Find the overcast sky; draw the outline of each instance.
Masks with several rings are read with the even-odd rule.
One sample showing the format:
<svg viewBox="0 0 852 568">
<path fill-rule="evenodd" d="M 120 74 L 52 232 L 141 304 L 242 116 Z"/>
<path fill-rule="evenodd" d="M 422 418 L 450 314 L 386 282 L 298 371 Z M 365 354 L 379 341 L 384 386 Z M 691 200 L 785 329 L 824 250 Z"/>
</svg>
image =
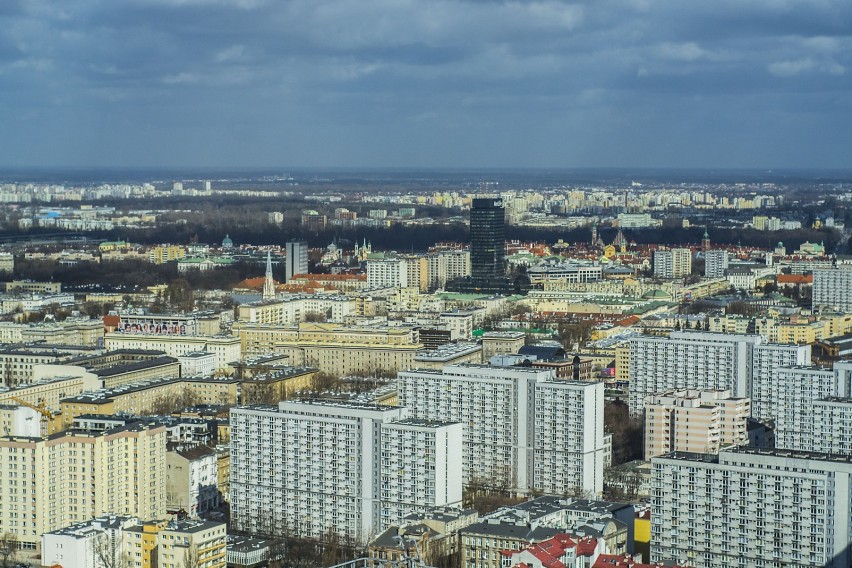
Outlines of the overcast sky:
<svg viewBox="0 0 852 568">
<path fill-rule="evenodd" d="M 591 0 L 587 1 L 405 0 L 0 0 L 0 166 L 122 166 L 561 167 L 852 167 L 852 0 Z"/>
</svg>

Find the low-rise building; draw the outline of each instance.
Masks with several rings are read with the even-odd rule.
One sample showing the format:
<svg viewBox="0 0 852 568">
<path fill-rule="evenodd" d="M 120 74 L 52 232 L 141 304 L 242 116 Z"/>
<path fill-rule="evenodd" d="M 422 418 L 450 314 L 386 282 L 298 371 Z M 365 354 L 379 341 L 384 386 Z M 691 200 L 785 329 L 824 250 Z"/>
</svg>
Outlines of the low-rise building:
<svg viewBox="0 0 852 568">
<path fill-rule="evenodd" d="M 218 469 L 217 452 L 212 447 L 201 445 L 192 446 L 174 445 L 167 451 L 166 458 L 167 472 L 166 503 L 169 510 L 182 510 L 194 517 L 216 510 L 221 503 L 221 495 L 218 485 Z"/>
</svg>

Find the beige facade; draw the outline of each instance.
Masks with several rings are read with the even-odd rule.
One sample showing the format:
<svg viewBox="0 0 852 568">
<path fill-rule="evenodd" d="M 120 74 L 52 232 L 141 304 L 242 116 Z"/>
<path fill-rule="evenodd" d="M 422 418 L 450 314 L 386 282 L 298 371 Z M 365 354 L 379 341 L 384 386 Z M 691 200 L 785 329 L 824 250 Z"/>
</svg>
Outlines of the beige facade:
<svg viewBox="0 0 852 568">
<path fill-rule="evenodd" d="M 16 534 L 23 550 L 34 550 L 39 547 L 41 534 L 101 515 L 114 514 L 137 516 L 144 518 L 161 518 L 165 513 L 165 477 L 166 431 L 164 427 L 151 427 L 138 423 L 104 432 L 66 432 L 46 438 L 0 438 L 0 519 L 1 531 Z"/>
<path fill-rule="evenodd" d="M 103 324 L 99 319 L 95 320 L 72 318 L 61 322 L 37 324 L 24 324 L 8 322 L 0 322 L 0 343 L 30 343 L 40 341 L 50 344 L 67 345 L 96 346 L 104 334 Z"/>
<path fill-rule="evenodd" d="M 751 411 L 749 398 L 733 398 L 728 390 L 681 390 L 645 397 L 645 459 L 676 451 L 716 454 L 721 448 L 729 445 L 747 443 L 747 420 Z"/>
<path fill-rule="evenodd" d="M 80 369 L 75 376 L 52 375 L 53 379 L 41 378 L 42 371 L 46 373 L 54 366 L 46 365 L 44 370 L 35 369 L 35 378 L 40 381 L 0 392 L 0 403 L 15 403 L 17 399 L 33 405 L 42 405 L 54 411 L 58 411 L 61 407 L 60 401 L 67 397 L 76 396 L 84 392 L 98 389 L 101 385 L 99 379 L 93 374 Z"/>
<path fill-rule="evenodd" d="M 127 564 L 132 568 L 178 568 L 187 567 L 210 568 L 226 568 L 227 564 L 226 554 L 227 532 L 225 523 L 189 519 L 180 520 L 148 522 L 125 530 L 123 537 L 123 547 L 127 557 Z"/>
<path fill-rule="evenodd" d="M 615 348 L 616 381 L 621 382 L 625 382 L 629 381 L 629 371 L 630 367 L 629 363 L 630 359 L 629 354 L 629 343 L 623 343 Z"/>
<path fill-rule="evenodd" d="M 232 327 L 246 357 L 272 353 L 287 355 L 292 365 L 316 367 L 319 371 L 339 376 L 356 373 L 367 373 L 379 370 L 393 371 L 412 368 L 417 353 L 423 346 L 414 340 L 415 331 L 410 328 L 370 327 L 349 327 L 341 324 L 323 323 L 303 323 L 297 326 L 278 326 L 238 322 Z"/>
<path fill-rule="evenodd" d="M 482 355 L 484 361 L 489 361 L 492 356 L 506 354 L 516 354 L 525 345 L 526 335 L 522 332 L 500 331 L 493 331 L 482 334 L 482 346 L 483 350 Z"/>
<path fill-rule="evenodd" d="M 199 404 L 236 404 L 239 390 L 239 383 L 238 379 L 222 378 L 196 378 L 178 379 L 169 378 L 144 381 L 90 393 L 83 393 L 73 397 L 65 398 L 60 402 L 62 422 L 66 428 L 72 424 L 75 417 L 85 414 L 113 414 L 117 413 L 138 414 L 148 414 L 165 401 L 174 400 L 186 396 Z"/>
<path fill-rule="evenodd" d="M 156 350 L 165 352 L 169 356 L 176 357 L 199 351 L 206 351 L 212 353 L 216 356 L 216 367 L 218 373 L 227 373 L 233 370 L 229 364 L 241 359 L 240 339 L 232 336 L 198 336 L 128 334 L 112 332 L 105 334 L 105 348 L 109 350 L 130 349 Z"/>
</svg>

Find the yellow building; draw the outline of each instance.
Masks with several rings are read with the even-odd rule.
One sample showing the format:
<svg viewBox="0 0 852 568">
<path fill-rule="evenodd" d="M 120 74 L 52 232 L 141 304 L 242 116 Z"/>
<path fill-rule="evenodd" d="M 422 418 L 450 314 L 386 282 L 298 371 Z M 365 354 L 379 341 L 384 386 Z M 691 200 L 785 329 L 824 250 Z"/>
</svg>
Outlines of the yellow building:
<svg viewBox="0 0 852 568">
<path fill-rule="evenodd" d="M 185 247 L 174 245 L 160 245 L 149 250 L 148 257 L 149 262 L 156 264 L 162 264 L 171 261 L 178 260 L 186 256 L 186 251 Z"/>
<path fill-rule="evenodd" d="M 2 530 L 16 535 L 23 550 L 38 550 L 42 533 L 108 514 L 130 515 L 145 518 L 161 518 L 165 513 L 166 427 L 135 423 L 101 432 L 65 432 L 44 438 L 29 438 L 6 437 L 0 438 L 0 495 L 0 526 Z"/>
<path fill-rule="evenodd" d="M 303 323 L 297 326 L 277 326 L 239 322 L 234 324 L 233 331 L 238 337 L 244 355 L 251 356 L 273 353 L 287 355 L 292 365 L 316 367 L 319 371 L 339 376 L 351 374 L 374 372 L 378 370 L 395 371 L 412 368 L 414 364 L 414 358 L 423 346 L 414 340 L 414 330 L 409 328 L 371 327 L 348 327 L 341 324 L 325 323 Z"/>
<path fill-rule="evenodd" d="M 629 357 L 629 342 L 624 342 L 615 348 L 615 363 L 616 373 L 615 377 L 617 382 L 625 382 L 629 381 L 630 358 Z"/>
<path fill-rule="evenodd" d="M 275 402 L 290 398 L 295 392 L 309 390 L 313 385 L 314 378 L 317 373 L 317 369 L 309 368 L 296 368 L 292 368 L 272 370 L 266 373 L 261 373 L 242 380 L 240 384 L 241 390 L 241 404 L 247 404 L 265 402 Z"/>
<path fill-rule="evenodd" d="M 227 536 L 226 523 L 188 519 L 182 520 L 158 521 L 148 522 L 126 529 L 123 534 L 123 547 L 126 553 L 129 566 L 136 568 L 181 568 L 186 567 L 209 568 L 227 568 L 226 556 Z"/>
<path fill-rule="evenodd" d="M 194 404 L 236 404 L 238 400 L 239 380 L 231 378 L 201 378 L 191 377 L 180 379 L 168 378 L 147 380 L 92 392 L 82 393 L 75 396 L 62 399 L 60 403 L 62 422 L 65 428 L 70 427 L 75 417 L 85 414 L 109 414 L 122 413 L 138 415 L 148 414 L 172 401 L 183 399 Z"/>
<path fill-rule="evenodd" d="M 492 356 L 506 354 L 516 354 L 525 344 L 526 334 L 522 332 L 506 331 L 491 331 L 483 334 L 481 339 L 483 351 L 482 355 L 483 361 L 489 361 Z"/>
</svg>

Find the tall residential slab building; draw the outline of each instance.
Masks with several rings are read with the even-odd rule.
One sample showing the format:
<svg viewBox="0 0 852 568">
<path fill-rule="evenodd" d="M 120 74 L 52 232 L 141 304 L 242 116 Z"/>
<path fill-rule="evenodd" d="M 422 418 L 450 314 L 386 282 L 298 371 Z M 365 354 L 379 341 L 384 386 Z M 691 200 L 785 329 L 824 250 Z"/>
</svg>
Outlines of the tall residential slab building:
<svg viewBox="0 0 852 568">
<path fill-rule="evenodd" d="M 237 528 L 265 534 L 298 534 L 304 536 L 321 537 L 331 531 L 362 542 L 399 521 L 405 514 L 435 506 L 453 506 L 462 503 L 461 459 L 463 426 L 457 423 L 410 419 L 406 408 L 365 404 L 310 401 L 281 401 L 278 406 L 243 407 L 231 410 L 231 472 L 230 485 L 232 521 Z"/>
<path fill-rule="evenodd" d="M 692 267 L 692 250 L 684 248 L 678 248 L 666 250 L 655 250 L 653 254 L 653 268 L 654 276 L 661 278 L 677 278 L 687 276 L 691 273 Z"/>
<path fill-rule="evenodd" d="M 651 561 L 672 560 L 696 568 L 781 566 L 790 567 L 849 567 L 852 563 L 849 544 L 852 540 L 852 457 L 839 455 L 739 447 L 722 451 L 717 455 L 676 452 L 652 459 L 653 475 L 653 491 L 651 539 Z"/>
<path fill-rule="evenodd" d="M 645 459 L 675 451 L 706 453 L 717 453 L 722 447 L 748 443 L 747 420 L 750 415 L 750 402 L 748 398 L 733 398 L 728 390 L 681 390 L 645 397 Z"/>
<path fill-rule="evenodd" d="M 643 412 L 644 397 L 673 390 L 688 389 L 730 390 L 733 397 L 750 398 L 752 416 L 759 418 L 773 418 L 771 411 L 773 385 L 777 379 L 778 370 L 784 367 L 810 364 L 810 347 L 806 345 L 782 345 L 766 343 L 760 336 L 754 335 L 682 331 L 672 333 L 669 337 L 643 336 L 632 338 L 629 343 L 629 377 L 630 383 L 629 402 L 631 413 L 637 415 Z"/>
<path fill-rule="evenodd" d="M 709 250 L 704 253 L 705 259 L 705 277 L 710 278 L 725 278 L 725 272 L 728 268 L 729 264 L 728 252 L 724 250 Z"/>
<path fill-rule="evenodd" d="M 844 266 L 839 268 L 815 269 L 813 273 L 812 307 L 815 309 L 824 307 L 848 313 L 852 312 L 852 266 Z"/>
<path fill-rule="evenodd" d="M 166 427 L 136 422 L 103 431 L 68 431 L 45 438 L 0 437 L 0 523 L 0 532 L 16 534 L 22 549 L 36 549 L 43 533 L 103 515 L 116 514 L 148 518 L 160 518 L 166 513 Z"/>
<path fill-rule="evenodd" d="M 465 481 L 477 480 L 483 483 L 507 484 L 521 492 L 536 490 L 558 494 L 579 490 L 593 495 L 602 492 L 604 443 L 603 436 L 603 383 L 556 380 L 554 371 L 547 369 L 474 365 L 449 365 L 440 370 L 418 370 L 399 372 L 397 381 L 400 404 L 410 409 L 413 416 L 424 419 L 457 421 L 465 425 L 463 473 Z"/>
<path fill-rule="evenodd" d="M 289 241 L 285 243 L 285 280 L 288 284 L 295 275 L 308 273 L 308 246 L 306 242 L 300 241 Z"/>
<path fill-rule="evenodd" d="M 827 397 L 813 402 L 811 415 L 813 436 L 810 444 L 812 451 L 837 454 L 852 455 L 852 397 Z"/>
<path fill-rule="evenodd" d="M 472 278 L 477 281 L 486 281 L 505 277 L 505 212 L 502 199 L 496 198 L 474 198 L 470 212 L 470 257 Z"/>
</svg>

